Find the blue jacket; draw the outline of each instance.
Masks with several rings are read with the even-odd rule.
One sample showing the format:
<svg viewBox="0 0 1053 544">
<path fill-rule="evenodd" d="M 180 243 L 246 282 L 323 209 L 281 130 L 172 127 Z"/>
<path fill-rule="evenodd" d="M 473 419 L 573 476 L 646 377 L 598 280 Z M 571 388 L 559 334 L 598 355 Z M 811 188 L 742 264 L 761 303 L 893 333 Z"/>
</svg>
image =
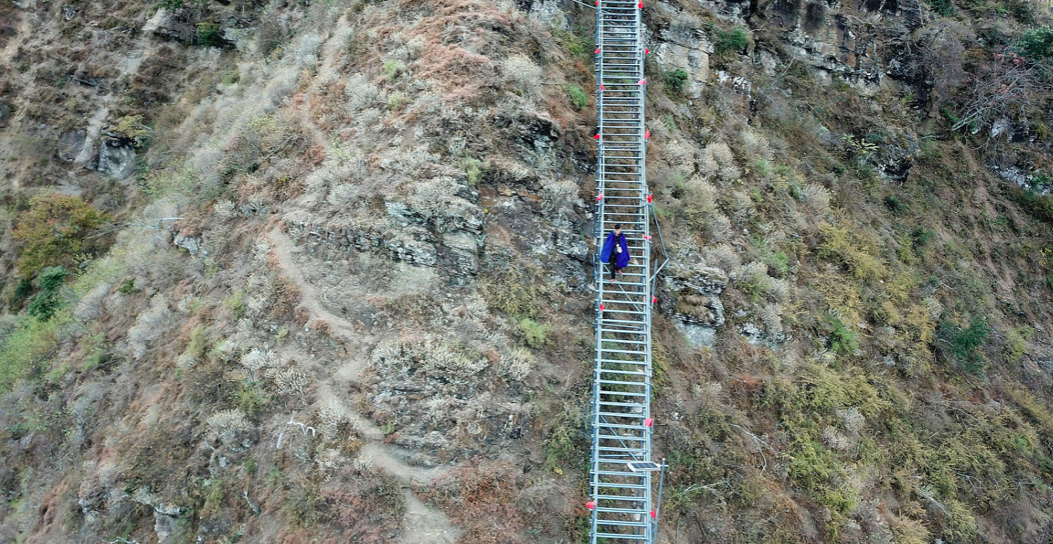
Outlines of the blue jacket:
<svg viewBox="0 0 1053 544">
<path fill-rule="evenodd" d="M 616 268 L 623 268 L 628 265 L 630 259 L 625 235 L 624 233 L 617 238 L 622 251 L 617 256 Z M 615 246 L 615 236 L 613 232 L 610 232 L 607 237 L 603 245 L 601 253 L 601 261 L 605 263 L 609 262 L 611 254 Z"/>
</svg>

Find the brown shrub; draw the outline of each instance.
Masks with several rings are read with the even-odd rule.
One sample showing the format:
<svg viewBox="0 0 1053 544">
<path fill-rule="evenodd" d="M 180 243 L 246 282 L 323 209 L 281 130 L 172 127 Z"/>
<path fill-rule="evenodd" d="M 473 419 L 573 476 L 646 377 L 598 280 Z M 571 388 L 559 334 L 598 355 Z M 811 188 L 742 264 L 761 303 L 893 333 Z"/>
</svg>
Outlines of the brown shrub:
<svg viewBox="0 0 1053 544">
<path fill-rule="evenodd" d="M 310 317 L 310 311 L 306 307 L 302 306 L 298 306 L 295 310 L 295 317 L 297 322 L 300 327 L 303 327 L 309 321 Z"/>
<path fill-rule="evenodd" d="M 517 507 L 519 488 L 516 476 L 519 471 L 509 462 L 492 462 L 480 464 L 470 462 L 467 467 L 452 471 L 449 475 L 434 483 L 423 497 L 436 503 L 448 514 L 452 521 L 467 530 L 459 542 L 467 543 L 494 544 L 498 542 L 514 544 L 527 541 L 520 534 L 529 523 Z"/>
<path fill-rule="evenodd" d="M 297 305 L 303 298 L 303 294 L 299 287 L 293 279 L 288 276 L 283 275 L 279 275 L 277 283 L 278 291 L 278 304 L 284 312 L 285 308 L 291 309 Z"/>
<path fill-rule="evenodd" d="M 308 149 L 305 158 L 309 164 L 317 166 L 325 159 L 326 155 L 324 146 L 321 144 L 316 144 Z"/>
</svg>

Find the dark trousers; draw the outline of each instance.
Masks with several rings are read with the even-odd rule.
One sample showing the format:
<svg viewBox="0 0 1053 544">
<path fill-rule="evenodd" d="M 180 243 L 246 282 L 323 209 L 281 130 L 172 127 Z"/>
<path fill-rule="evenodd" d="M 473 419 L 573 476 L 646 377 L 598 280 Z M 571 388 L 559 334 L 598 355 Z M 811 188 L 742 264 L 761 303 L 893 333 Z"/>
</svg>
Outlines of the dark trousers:
<svg viewBox="0 0 1053 544">
<path fill-rule="evenodd" d="M 611 276 L 611 280 L 612 282 L 616 280 L 616 274 L 619 269 L 617 266 L 618 255 L 616 249 L 611 252 L 608 262 Z"/>
</svg>

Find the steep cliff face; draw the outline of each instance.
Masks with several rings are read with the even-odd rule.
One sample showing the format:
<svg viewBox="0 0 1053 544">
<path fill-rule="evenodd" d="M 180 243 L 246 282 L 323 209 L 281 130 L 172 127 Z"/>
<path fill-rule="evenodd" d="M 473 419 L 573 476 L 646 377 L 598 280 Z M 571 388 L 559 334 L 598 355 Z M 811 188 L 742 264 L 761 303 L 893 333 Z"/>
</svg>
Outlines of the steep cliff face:
<svg viewBox="0 0 1053 544">
<path fill-rule="evenodd" d="M 592 11 L 574 2 L 473 0 L 64 4 L 28 0 L 0 5 L 0 143 L 5 201 L 3 315 L 0 332 L 0 537 L 16 542 L 579 542 L 586 533 L 587 394 L 592 367 L 593 132 Z M 671 265 L 659 282 L 655 333 L 657 452 L 669 460 L 662 528 L 664 542 L 1038 542 L 1049 536 L 1053 368 L 1050 349 L 1053 205 L 1049 200 L 1050 55 L 1043 7 L 1019 2 L 711 2 L 684 0 L 644 3 L 650 46 L 648 172 Z"/>
</svg>

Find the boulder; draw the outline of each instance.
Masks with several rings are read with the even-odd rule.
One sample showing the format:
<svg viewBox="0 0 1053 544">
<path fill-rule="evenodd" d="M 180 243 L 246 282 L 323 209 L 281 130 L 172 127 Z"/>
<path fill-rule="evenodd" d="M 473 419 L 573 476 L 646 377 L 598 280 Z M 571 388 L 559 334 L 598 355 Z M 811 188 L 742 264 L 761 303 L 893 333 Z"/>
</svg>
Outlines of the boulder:
<svg viewBox="0 0 1053 544">
<path fill-rule="evenodd" d="M 102 174 L 118 180 L 123 180 L 134 174 L 135 170 L 137 155 L 135 148 L 132 146 L 124 145 L 110 141 L 106 141 L 100 146 L 97 170 Z"/>
<path fill-rule="evenodd" d="M 142 29 L 143 35 L 155 35 L 166 39 L 177 40 L 182 40 L 183 36 L 172 11 L 162 6 L 145 24 Z"/>
<path fill-rule="evenodd" d="M 153 508 L 155 519 L 155 532 L 159 543 L 164 544 L 182 541 L 183 536 L 189 524 L 184 514 L 188 510 L 173 503 L 165 501 L 160 497 L 146 488 L 140 488 L 131 496 L 135 502 Z"/>
<path fill-rule="evenodd" d="M 560 6 L 561 0 L 537 0 L 532 2 L 529 8 L 529 18 L 537 21 L 547 28 L 563 31 L 567 31 L 570 27 L 565 14 Z"/>
<path fill-rule="evenodd" d="M 64 133 L 60 138 L 58 149 L 58 156 L 63 160 L 69 162 L 76 160 L 85 146 L 88 136 L 87 130 L 76 130 Z"/>
<path fill-rule="evenodd" d="M 0 102 L 0 129 L 5 128 L 9 122 L 13 114 L 13 110 L 12 106 L 4 102 Z"/>
<path fill-rule="evenodd" d="M 709 58 L 713 51 L 713 46 L 707 39 L 704 31 L 683 19 L 674 19 L 670 26 L 659 31 L 659 41 L 654 50 L 655 58 L 666 72 L 681 70 L 690 75 L 683 91 L 696 98 L 699 96 L 709 77 Z"/>
<path fill-rule="evenodd" d="M 878 145 L 878 151 L 875 161 L 878 168 L 886 178 L 896 181 L 903 181 L 908 177 L 910 170 L 916 162 L 920 150 L 918 138 L 913 132 L 896 130 L 886 135 Z"/>
<path fill-rule="evenodd" d="M 202 252 L 202 240 L 200 236 L 188 235 L 181 233 L 177 233 L 172 241 L 174 246 L 187 250 L 192 256 Z"/>
</svg>

